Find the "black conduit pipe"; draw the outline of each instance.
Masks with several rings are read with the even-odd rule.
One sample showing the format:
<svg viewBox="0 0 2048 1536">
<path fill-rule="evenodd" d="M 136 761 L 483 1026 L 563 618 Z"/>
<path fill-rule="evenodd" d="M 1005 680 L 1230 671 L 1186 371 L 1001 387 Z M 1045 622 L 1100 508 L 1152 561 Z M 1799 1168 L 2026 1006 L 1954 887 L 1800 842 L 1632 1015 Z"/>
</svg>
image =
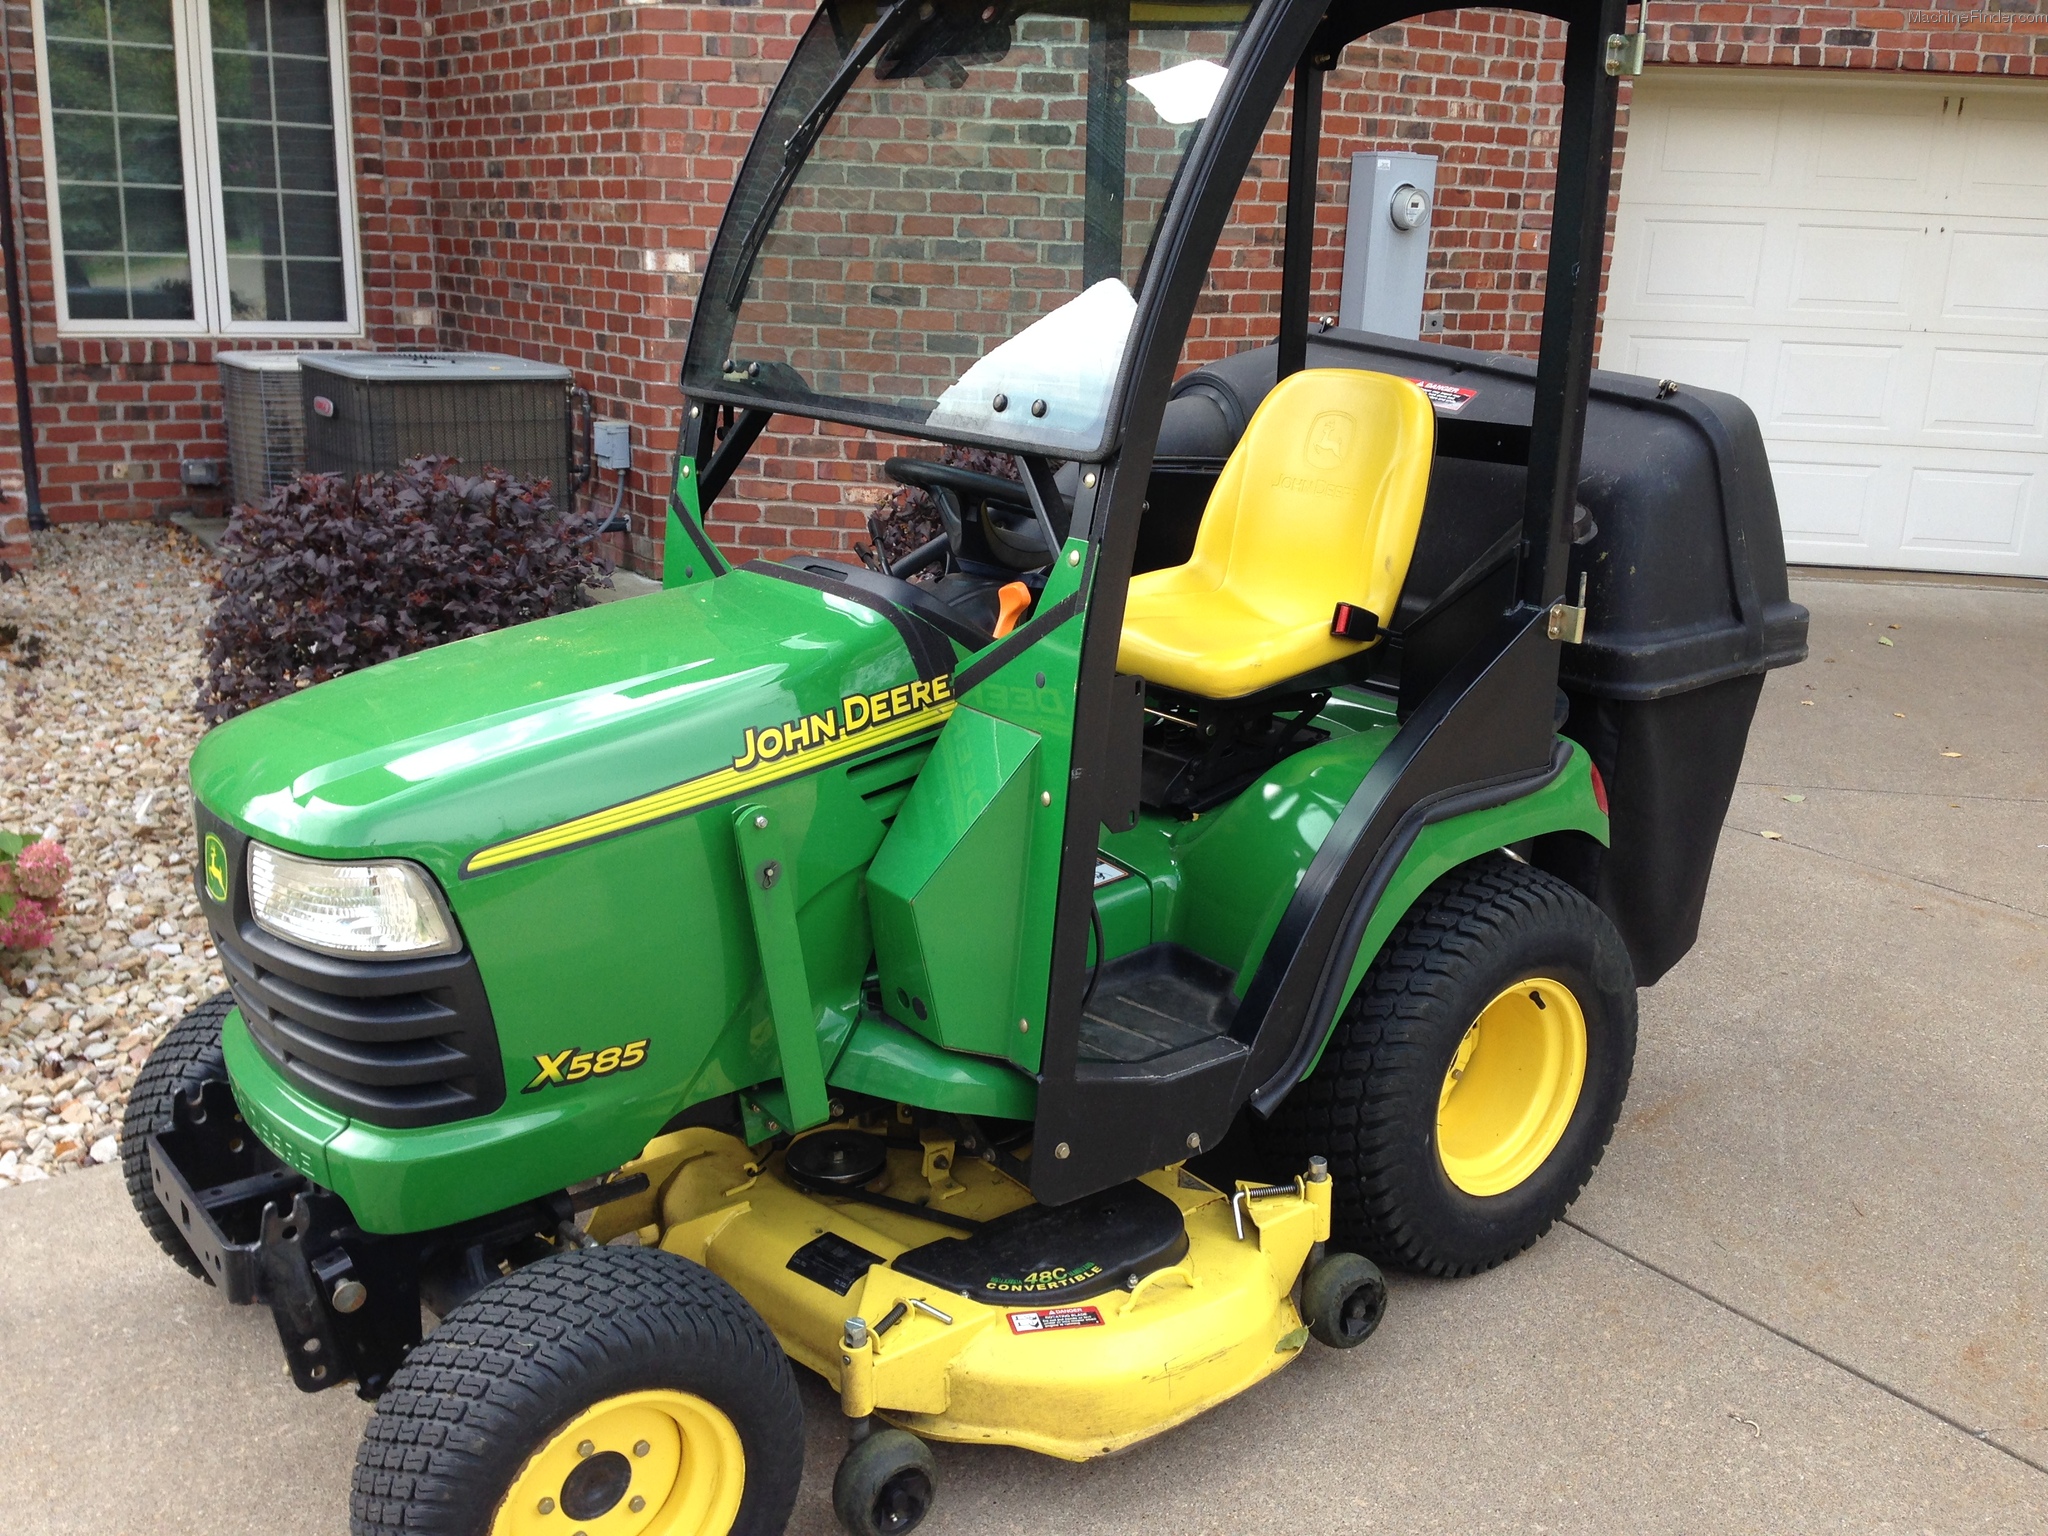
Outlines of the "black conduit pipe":
<svg viewBox="0 0 2048 1536">
<path fill-rule="evenodd" d="M 33 532 L 50 527 L 40 500 L 39 483 L 32 417 L 25 306 L 20 289 L 20 273 L 13 198 L 15 145 L 10 119 L 4 150 L 0 155 L 0 261 L 6 265 L 5 298 L 10 331 L 12 363 L 28 525 Z"/>
</svg>

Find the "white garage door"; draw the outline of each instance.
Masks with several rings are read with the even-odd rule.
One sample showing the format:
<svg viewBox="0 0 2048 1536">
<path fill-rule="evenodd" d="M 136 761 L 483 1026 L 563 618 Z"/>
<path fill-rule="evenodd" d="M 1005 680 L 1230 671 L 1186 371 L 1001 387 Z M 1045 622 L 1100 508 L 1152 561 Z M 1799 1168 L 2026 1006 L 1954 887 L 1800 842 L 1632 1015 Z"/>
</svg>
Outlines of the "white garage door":
<svg viewBox="0 0 2048 1536">
<path fill-rule="evenodd" d="M 2048 576 L 2048 86 L 1981 85 L 1956 77 L 1920 79 L 1793 72 L 1658 70 L 1638 80 L 1632 105 L 1604 330 L 1603 365 L 1739 394 L 1755 409 L 1769 445 L 1790 561 L 2030 576 Z"/>
</svg>

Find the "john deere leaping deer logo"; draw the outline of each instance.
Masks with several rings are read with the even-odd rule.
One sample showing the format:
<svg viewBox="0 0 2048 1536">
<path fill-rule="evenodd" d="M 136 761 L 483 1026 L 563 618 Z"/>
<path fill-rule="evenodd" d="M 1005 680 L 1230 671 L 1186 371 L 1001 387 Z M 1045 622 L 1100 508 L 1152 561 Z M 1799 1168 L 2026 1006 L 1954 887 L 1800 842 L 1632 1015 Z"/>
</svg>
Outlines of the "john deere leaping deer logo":
<svg viewBox="0 0 2048 1536">
<path fill-rule="evenodd" d="M 1354 421 L 1348 413 L 1333 411 L 1320 414 L 1311 423 L 1306 442 L 1306 451 L 1311 462 L 1321 468 L 1330 469 L 1340 466 L 1351 444 L 1354 434 Z"/>
<path fill-rule="evenodd" d="M 207 833 L 203 842 L 203 861 L 204 885 L 207 896 L 216 903 L 225 903 L 227 899 L 227 864 L 224 847 L 217 835 Z"/>
</svg>

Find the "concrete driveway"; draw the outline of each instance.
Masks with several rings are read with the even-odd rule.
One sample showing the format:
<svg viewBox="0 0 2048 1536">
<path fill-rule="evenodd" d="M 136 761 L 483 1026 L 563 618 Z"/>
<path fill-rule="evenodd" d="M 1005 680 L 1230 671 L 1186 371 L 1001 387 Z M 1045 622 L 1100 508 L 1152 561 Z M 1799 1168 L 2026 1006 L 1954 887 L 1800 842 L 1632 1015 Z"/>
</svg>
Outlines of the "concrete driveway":
<svg viewBox="0 0 2048 1536">
<path fill-rule="evenodd" d="M 1311 1349 L 1295 1368 L 1195 1424 L 1124 1456 L 1078 1469 L 1011 1452 L 939 1447 L 943 1487 L 932 1536 L 1023 1532 L 2047 1532 L 2048 1524 L 2048 590 L 1803 581 L 1796 592 L 1814 611 L 1813 661 L 1770 680 L 1726 831 L 1699 948 L 1645 998 L 1635 1087 L 1615 1145 L 1567 1224 L 1506 1269 L 1463 1283 L 1397 1281 L 1386 1327 L 1355 1355 Z M 156 1255 L 131 1217 L 112 1168 L 0 1192 L 0 1527 L 15 1532 L 343 1533 L 354 1440 L 368 1409 L 343 1393 L 303 1398 L 287 1382 L 267 1316 L 227 1308 Z M 829 1533 L 836 1402 L 813 1382 L 810 1468 L 794 1532 Z"/>
</svg>

